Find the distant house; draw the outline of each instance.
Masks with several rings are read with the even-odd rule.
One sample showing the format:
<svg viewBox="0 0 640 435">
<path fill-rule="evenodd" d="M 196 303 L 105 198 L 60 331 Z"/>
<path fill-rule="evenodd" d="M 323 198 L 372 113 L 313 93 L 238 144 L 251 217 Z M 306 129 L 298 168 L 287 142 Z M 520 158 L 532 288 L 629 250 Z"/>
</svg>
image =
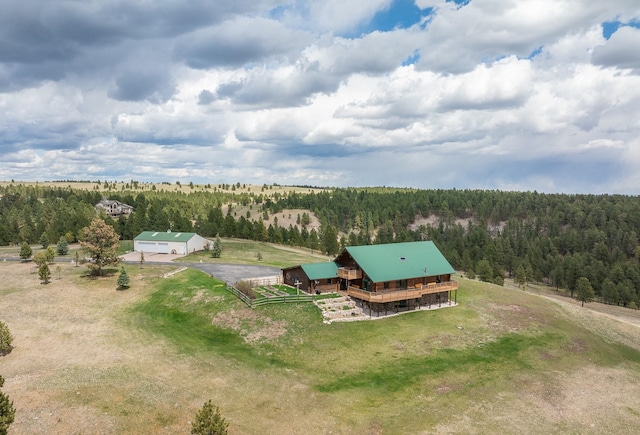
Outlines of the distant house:
<svg viewBox="0 0 640 435">
<path fill-rule="evenodd" d="M 165 232 L 149 231 L 144 231 L 134 238 L 134 252 L 165 254 L 175 254 L 184 255 L 203 250 L 211 244 L 209 240 L 195 233 L 179 232 L 173 232 L 169 231 Z"/>
<path fill-rule="evenodd" d="M 132 213 L 134 209 L 134 207 L 120 202 L 115 200 L 102 199 L 99 203 L 95 205 L 96 212 L 104 211 L 108 216 L 113 217 L 118 217 L 122 215 L 128 215 Z"/>
<path fill-rule="evenodd" d="M 440 305 L 457 300 L 458 283 L 450 279 L 455 271 L 433 242 L 429 241 L 345 247 L 333 262 L 301 265 L 283 269 L 283 276 L 285 284 L 294 285 L 298 282 L 299 288 L 308 292 L 338 291 L 355 299 L 370 311 L 379 313 L 397 309 L 410 310 L 423 306 Z"/>
</svg>

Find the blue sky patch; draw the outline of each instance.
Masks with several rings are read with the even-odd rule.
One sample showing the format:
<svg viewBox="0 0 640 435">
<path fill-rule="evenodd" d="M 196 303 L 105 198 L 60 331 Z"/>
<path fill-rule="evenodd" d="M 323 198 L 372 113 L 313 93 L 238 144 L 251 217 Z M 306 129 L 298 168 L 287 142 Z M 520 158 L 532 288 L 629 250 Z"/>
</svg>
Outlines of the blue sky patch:
<svg viewBox="0 0 640 435">
<path fill-rule="evenodd" d="M 419 50 L 416 49 L 415 51 L 402 62 L 402 66 L 406 66 L 414 64 L 420 59 L 420 55 Z"/>
<path fill-rule="evenodd" d="M 636 28 L 640 28 L 640 21 L 636 20 L 632 20 L 628 23 L 624 23 L 619 21 L 610 21 L 602 23 L 602 31 L 603 37 L 607 40 L 621 27 L 628 26 Z"/>
<path fill-rule="evenodd" d="M 430 8 L 422 10 L 416 6 L 414 0 L 394 0 L 389 8 L 377 12 L 371 21 L 348 33 L 342 36 L 351 37 L 355 37 L 376 31 L 385 32 L 398 28 L 408 28 L 420 22 L 422 18 L 431 15 L 434 9 Z"/>
</svg>

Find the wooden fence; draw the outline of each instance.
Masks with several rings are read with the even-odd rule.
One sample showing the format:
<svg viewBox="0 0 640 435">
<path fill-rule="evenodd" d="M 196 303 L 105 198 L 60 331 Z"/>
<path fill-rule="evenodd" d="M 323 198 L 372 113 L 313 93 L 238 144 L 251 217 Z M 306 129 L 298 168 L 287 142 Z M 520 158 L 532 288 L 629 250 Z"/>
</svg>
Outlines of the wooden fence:
<svg viewBox="0 0 640 435">
<path fill-rule="evenodd" d="M 254 299 L 251 298 L 231 285 L 227 284 L 226 287 L 227 291 L 231 292 L 251 308 L 269 304 L 293 303 L 312 302 L 315 300 L 315 296 L 306 294 L 281 296 L 261 297 Z"/>
<path fill-rule="evenodd" d="M 273 276 L 262 277 L 254 278 L 250 278 L 243 280 L 251 283 L 252 287 L 256 287 L 268 285 L 275 285 L 282 284 L 283 280 L 281 275 L 275 275 Z"/>
</svg>

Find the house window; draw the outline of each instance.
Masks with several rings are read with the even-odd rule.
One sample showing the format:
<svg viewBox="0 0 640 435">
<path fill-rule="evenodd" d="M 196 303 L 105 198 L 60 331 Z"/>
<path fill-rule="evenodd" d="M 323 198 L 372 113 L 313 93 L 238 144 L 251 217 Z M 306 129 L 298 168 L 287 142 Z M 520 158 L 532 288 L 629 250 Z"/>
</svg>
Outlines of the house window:
<svg viewBox="0 0 640 435">
<path fill-rule="evenodd" d="M 396 281 L 396 288 L 400 288 L 400 289 L 408 287 L 407 286 L 407 280 L 400 280 Z"/>
<path fill-rule="evenodd" d="M 327 280 L 327 284 L 330 284 L 328 285 L 332 284 L 332 279 L 330 278 L 328 279 Z"/>
<path fill-rule="evenodd" d="M 385 289 L 389 289 L 389 282 L 384 282 L 383 287 Z"/>
</svg>

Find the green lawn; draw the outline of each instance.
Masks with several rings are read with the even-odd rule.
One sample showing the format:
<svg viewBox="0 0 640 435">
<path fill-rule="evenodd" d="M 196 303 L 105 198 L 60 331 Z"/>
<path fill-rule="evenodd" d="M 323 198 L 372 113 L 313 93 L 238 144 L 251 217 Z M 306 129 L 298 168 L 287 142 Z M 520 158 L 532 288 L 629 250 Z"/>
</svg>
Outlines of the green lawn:
<svg viewBox="0 0 640 435">
<path fill-rule="evenodd" d="M 136 325 L 168 340 L 181 351 L 194 357 L 215 354 L 233 365 L 240 365 L 257 377 L 266 369 L 286 370 L 289 375 L 311 387 L 319 397 L 328 397 L 343 418 L 341 407 L 348 407 L 348 415 L 357 414 L 352 423 L 354 428 L 375 420 L 385 431 L 398 432 L 397 420 L 403 421 L 401 426 L 427 432 L 449 415 L 453 406 L 458 406 L 457 412 L 479 412 L 469 408 L 469 397 L 492 401 L 495 394 L 513 394 L 513 384 L 537 375 L 547 380 L 564 370 L 577 370 L 586 363 L 606 367 L 628 364 L 640 375 L 640 351 L 606 341 L 572 322 L 550 301 L 526 293 L 462 279 L 458 299 L 460 306 L 428 312 L 417 312 L 375 321 L 323 324 L 318 309 L 312 304 L 270 305 L 251 310 L 224 290 L 223 283 L 195 270 L 190 270 L 158 284 L 158 290 L 147 300 L 136 307 L 133 313 Z M 286 325 L 284 333 L 267 339 L 249 342 L 245 339 L 258 329 L 276 325 Z M 246 312 L 246 318 L 239 317 L 236 327 L 212 324 L 213 317 Z M 415 397 L 430 396 L 429 414 L 416 413 Z M 579 352 L 568 351 L 575 342 L 586 343 Z M 446 396 L 434 396 L 432 391 L 449 388 Z M 207 294 L 195 303 L 184 304 L 203 292 Z"/>
<path fill-rule="evenodd" d="M 319 256 L 317 251 L 312 252 L 306 248 L 290 247 L 282 246 L 261 242 L 239 239 L 222 239 L 223 250 L 221 258 L 211 258 L 211 252 L 201 251 L 176 260 L 182 262 L 207 262 L 218 263 L 264 265 L 276 267 L 280 268 L 305 263 L 312 263 L 326 261 L 331 261 L 334 257 L 329 257 Z"/>
</svg>

